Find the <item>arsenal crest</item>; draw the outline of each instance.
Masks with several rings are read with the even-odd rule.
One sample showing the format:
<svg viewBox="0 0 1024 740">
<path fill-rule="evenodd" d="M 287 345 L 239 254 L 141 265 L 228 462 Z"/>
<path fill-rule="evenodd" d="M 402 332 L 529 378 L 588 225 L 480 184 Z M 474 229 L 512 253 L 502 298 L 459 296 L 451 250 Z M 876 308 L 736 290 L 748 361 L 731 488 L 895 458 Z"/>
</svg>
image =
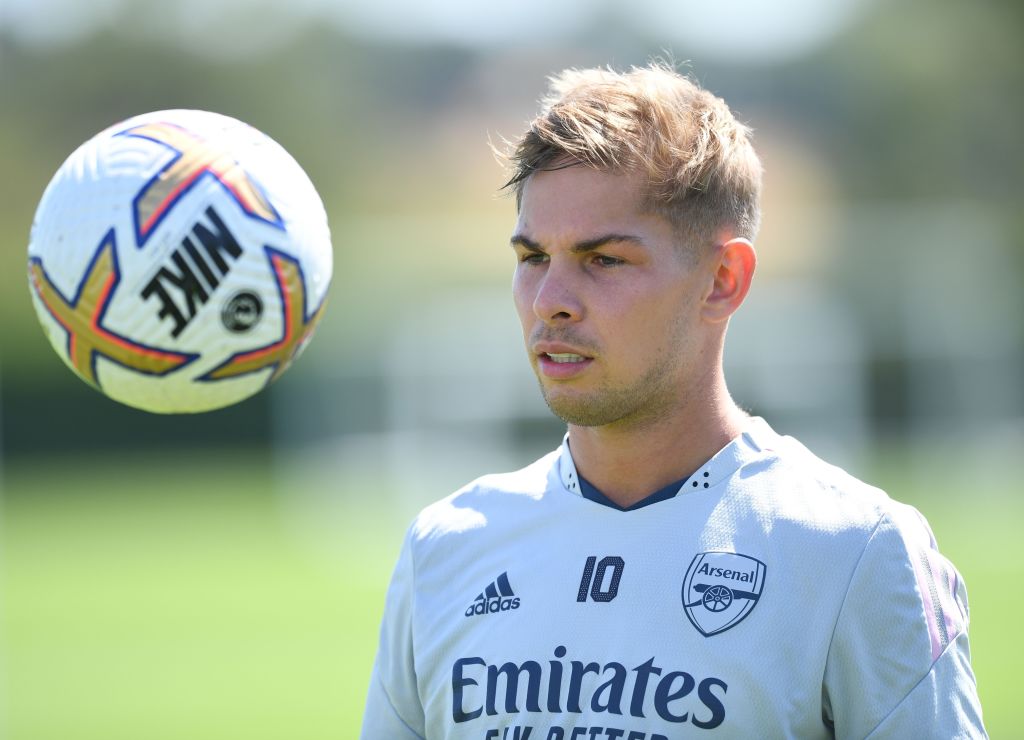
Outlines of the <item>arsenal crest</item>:
<svg viewBox="0 0 1024 740">
<path fill-rule="evenodd" d="M 721 552 L 705 552 L 697 555 L 691 563 L 685 576 L 682 588 L 682 601 L 687 616 L 696 629 L 706 637 L 720 633 L 734 626 L 744 619 L 755 607 L 763 590 L 766 568 L 765 564 L 755 558 L 737 553 Z"/>
</svg>

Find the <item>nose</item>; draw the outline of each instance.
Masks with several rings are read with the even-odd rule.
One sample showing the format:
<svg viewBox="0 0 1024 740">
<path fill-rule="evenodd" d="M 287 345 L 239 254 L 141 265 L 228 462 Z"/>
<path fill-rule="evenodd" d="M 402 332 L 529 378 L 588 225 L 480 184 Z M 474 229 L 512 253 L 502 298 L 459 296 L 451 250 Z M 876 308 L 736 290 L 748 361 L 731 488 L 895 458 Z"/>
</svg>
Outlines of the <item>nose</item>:
<svg viewBox="0 0 1024 740">
<path fill-rule="evenodd" d="M 577 321 L 582 317 L 583 311 L 578 288 L 572 276 L 570 267 L 552 259 L 539 282 L 533 304 L 533 310 L 538 319 L 546 323 L 558 323 L 570 321 Z"/>
</svg>

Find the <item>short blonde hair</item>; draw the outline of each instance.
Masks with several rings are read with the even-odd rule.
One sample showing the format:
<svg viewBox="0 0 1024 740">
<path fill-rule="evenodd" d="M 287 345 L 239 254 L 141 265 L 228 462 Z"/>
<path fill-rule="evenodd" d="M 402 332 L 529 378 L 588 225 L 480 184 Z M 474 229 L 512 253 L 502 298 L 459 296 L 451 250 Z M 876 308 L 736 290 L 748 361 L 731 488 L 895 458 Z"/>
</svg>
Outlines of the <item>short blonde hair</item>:
<svg viewBox="0 0 1024 740">
<path fill-rule="evenodd" d="M 542 110 L 508 155 L 513 174 L 504 187 L 514 190 L 518 209 L 526 182 L 534 172 L 581 164 L 603 171 L 645 174 L 647 185 L 642 204 L 667 218 L 682 235 L 696 244 L 708 244 L 723 232 L 754 240 L 760 220 L 761 165 L 749 139 L 750 129 L 735 119 L 726 103 L 663 63 L 655 63 L 623 74 L 609 69 L 569 69 L 551 78 L 549 92 L 542 100 Z"/>
</svg>

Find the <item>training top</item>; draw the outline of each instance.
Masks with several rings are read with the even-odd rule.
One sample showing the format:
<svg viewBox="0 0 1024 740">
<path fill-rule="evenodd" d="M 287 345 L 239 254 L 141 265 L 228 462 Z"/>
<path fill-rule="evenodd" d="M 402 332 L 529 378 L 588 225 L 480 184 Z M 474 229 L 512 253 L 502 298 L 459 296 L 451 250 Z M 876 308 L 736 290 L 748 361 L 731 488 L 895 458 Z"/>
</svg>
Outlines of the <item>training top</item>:
<svg viewBox="0 0 1024 740">
<path fill-rule="evenodd" d="M 362 729 L 362 740 L 450 739 L 497 740 L 675 740 L 679 738 L 986 738 L 969 654 L 967 590 L 957 570 L 939 553 L 927 522 L 918 512 L 817 458 L 793 438 L 778 435 L 761 419 L 750 419 L 746 429 L 688 479 L 675 496 L 634 510 L 621 511 L 583 497 L 567 439 L 558 449 L 519 472 L 484 477 L 423 510 L 408 531 L 389 589 Z"/>
</svg>

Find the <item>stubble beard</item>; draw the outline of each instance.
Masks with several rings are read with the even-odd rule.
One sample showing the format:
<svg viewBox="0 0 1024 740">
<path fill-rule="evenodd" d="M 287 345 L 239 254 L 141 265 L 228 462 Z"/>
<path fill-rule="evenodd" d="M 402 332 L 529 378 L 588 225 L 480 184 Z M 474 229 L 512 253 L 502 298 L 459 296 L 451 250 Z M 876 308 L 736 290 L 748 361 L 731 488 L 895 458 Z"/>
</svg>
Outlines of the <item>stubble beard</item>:
<svg viewBox="0 0 1024 740">
<path fill-rule="evenodd" d="M 641 427 L 652 424 L 668 415 L 675 406 L 681 390 L 673 383 L 670 362 L 665 358 L 646 372 L 642 378 L 632 384 L 616 386 L 606 383 L 588 392 L 576 394 L 557 392 L 558 385 L 546 386 L 543 380 L 538 378 L 542 395 L 546 404 L 555 415 L 567 424 L 584 427 L 598 427 L 613 424 Z"/>
</svg>

